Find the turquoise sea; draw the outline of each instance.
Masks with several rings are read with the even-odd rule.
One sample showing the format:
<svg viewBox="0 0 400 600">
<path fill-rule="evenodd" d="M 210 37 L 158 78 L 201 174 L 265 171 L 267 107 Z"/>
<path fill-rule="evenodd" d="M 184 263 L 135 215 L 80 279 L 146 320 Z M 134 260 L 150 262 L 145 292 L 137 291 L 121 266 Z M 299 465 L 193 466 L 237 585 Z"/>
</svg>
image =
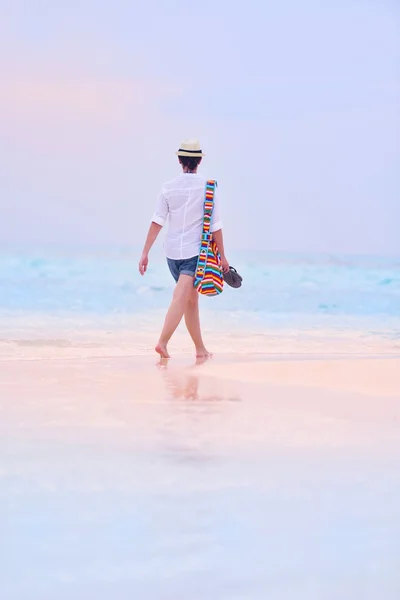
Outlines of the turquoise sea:
<svg viewBox="0 0 400 600">
<path fill-rule="evenodd" d="M 237 268 L 244 278 L 243 287 L 239 290 L 226 289 L 220 297 L 203 299 L 203 311 L 214 316 L 210 323 L 217 328 L 277 328 L 332 327 L 338 329 L 362 329 L 372 333 L 378 330 L 386 335 L 395 337 L 400 329 L 400 257 L 364 257 L 332 255 L 292 255 L 237 252 L 230 255 L 231 264 Z M 95 327 L 124 327 L 128 319 L 134 319 L 137 327 L 144 326 L 150 314 L 156 315 L 168 305 L 173 288 L 173 282 L 163 258 L 157 250 L 151 258 L 148 274 L 142 278 L 137 271 L 139 252 L 132 249 L 48 249 L 33 248 L 21 250 L 3 248 L 0 252 L 0 318 L 34 315 L 44 327 L 48 318 L 84 320 Z"/>
</svg>

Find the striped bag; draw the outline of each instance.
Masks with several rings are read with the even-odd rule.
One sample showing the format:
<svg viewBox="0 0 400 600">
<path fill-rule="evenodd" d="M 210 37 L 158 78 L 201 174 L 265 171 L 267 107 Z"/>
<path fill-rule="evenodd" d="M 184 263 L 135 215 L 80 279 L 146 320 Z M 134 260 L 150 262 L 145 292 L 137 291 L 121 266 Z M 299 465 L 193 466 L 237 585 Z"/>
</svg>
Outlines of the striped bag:
<svg viewBox="0 0 400 600">
<path fill-rule="evenodd" d="M 201 243 L 194 283 L 195 287 L 200 294 L 211 296 L 219 295 L 223 290 L 223 286 L 224 282 L 221 264 L 221 258 L 216 244 L 210 232 L 211 220 L 214 204 L 214 194 L 217 182 L 213 180 L 208 180 L 206 184 L 204 208 L 203 231 L 201 239 Z"/>
</svg>

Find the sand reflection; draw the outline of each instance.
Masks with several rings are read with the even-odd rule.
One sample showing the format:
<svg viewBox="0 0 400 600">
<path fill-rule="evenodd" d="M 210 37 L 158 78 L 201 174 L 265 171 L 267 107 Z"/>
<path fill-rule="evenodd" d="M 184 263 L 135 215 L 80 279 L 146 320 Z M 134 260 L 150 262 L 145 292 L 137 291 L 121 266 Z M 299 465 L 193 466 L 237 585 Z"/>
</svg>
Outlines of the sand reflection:
<svg viewBox="0 0 400 600">
<path fill-rule="evenodd" d="M 203 376 L 200 367 L 213 359 L 206 358 L 196 358 L 192 365 L 185 367 L 181 366 L 179 367 L 171 365 L 171 361 L 161 358 L 156 366 L 161 373 L 166 385 L 168 395 L 175 399 L 193 401 L 207 401 L 240 400 L 239 397 L 226 396 L 218 391 L 213 390 L 213 381 L 206 383 Z"/>
</svg>

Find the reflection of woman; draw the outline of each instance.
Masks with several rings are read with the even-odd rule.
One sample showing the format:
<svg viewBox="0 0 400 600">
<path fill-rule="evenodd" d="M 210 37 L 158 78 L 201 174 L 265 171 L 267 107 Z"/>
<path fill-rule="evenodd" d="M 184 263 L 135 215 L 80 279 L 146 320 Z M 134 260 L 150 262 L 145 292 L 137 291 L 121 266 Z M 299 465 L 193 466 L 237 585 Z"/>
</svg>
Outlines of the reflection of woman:
<svg viewBox="0 0 400 600">
<path fill-rule="evenodd" d="M 176 372 L 173 375 L 168 368 L 168 362 L 162 358 L 158 364 L 158 368 L 162 369 L 166 380 L 168 389 L 173 397 L 177 399 L 194 400 L 198 400 L 199 398 L 198 392 L 199 384 L 199 380 L 197 376 L 192 373 L 183 378 L 181 372 Z"/>
<path fill-rule="evenodd" d="M 173 397 L 177 399 L 192 400 L 215 401 L 224 399 L 220 396 L 213 395 L 209 396 L 200 396 L 199 391 L 199 376 L 193 372 L 192 367 L 188 374 L 181 370 L 177 370 L 173 369 L 172 372 L 168 367 L 168 361 L 162 358 L 157 365 L 162 371 L 167 383 L 167 387 Z M 196 367 L 206 362 L 208 357 L 196 358 Z"/>
<path fill-rule="evenodd" d="M 198 294 L 193 285 L 200 247 L 203 222 L 206 179 L 196 173 L 203 156 L 199 142 L 195 140 L 184 141 L 177 153 L 182 169 L 182 174 L 164 185 L 161 190 L 139 264 L 139 271 L 143 276 L 148 266 L 148 254 L 160 231 L 168 219 L 169 225 L 165 248 L 169 268 L 177 284 L 174 292 L 173 299 L 166 316 L 164 326 L 155 349 L 164 358 L 170 358 L 167 348 L 170 339 L 184 315 L 187 329 L 194 343 L 197 357 L 210 356 L 203 342 L 200 326 L 198 299 Z M 229 271 L 229 264 L 225 256 L 222 229 L 219 213 L 218 196 L 214 194 L 214 206 L 210 230 L 217 245 L 221 256 L 222 268 L 225 273 Z"/>
</svg>

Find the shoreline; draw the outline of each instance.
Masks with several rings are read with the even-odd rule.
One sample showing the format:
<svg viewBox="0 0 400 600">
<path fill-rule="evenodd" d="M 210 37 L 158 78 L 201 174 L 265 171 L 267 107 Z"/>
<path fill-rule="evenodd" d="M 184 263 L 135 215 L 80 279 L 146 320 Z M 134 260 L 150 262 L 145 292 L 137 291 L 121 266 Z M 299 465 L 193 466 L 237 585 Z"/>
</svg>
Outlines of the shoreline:
<svg viewBox="0 0 400 600">
<path fill-rule="evenodd" d="M 328 330 L 290 331 L 267 331 L 256 333 L 234 333 L 205 331 L 206 344 L 214 356 L 226 360 L 240 358 L 247 361 L 251 357 L 258 360 L 334 359 L 339 358 L 347 359 L 373 357 L 400 357 L 400 347 L 399 340 L 395 338 L 391 339 L 382 335 L 369 336 L 357 331 L 349 331 L 337 332 Z M 140 331 L 128 328 L 124 331 L 106 330 L 93 330 L 82 327 L 63 329 L 36 326 L 31 329 L 22 328 L 2 332 L 0 339 L 0 360 L 9 360 L 45 358 L 60 358 L 131 357 L 138 356 L 149 357 L 154 356 L 154 348 L 159 330 Z M 169 346 L 170 353 L 174 360 L 185 360 L 193 355 L 191 340 L 182 325 L 176 333 Z"/>
</svg>

